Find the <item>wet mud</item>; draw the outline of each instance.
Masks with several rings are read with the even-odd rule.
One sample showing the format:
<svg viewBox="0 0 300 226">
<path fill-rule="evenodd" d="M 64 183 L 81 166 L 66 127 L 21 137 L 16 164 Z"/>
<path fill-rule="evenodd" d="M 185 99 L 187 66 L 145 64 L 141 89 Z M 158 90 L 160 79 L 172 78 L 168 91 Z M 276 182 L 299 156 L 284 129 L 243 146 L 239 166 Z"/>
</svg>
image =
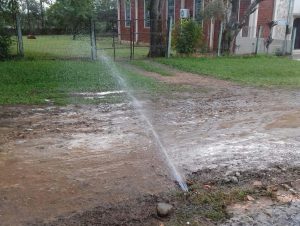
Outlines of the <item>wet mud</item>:
<svg viewBox="0 0 300 226">
<path fill-rule="evenodd" d="M 39 225 L 44 223 L 50 225 L 121 225 L 153 225 L 160 221 L 153 216 L 154 208 L 160 194 L 173 190 L 178 189 L 153 141 L 145 128 L 145 124 L 128 101 L 121 104 L 75 105 L 63 107 L 45 106 L 0 106 L 0 225 Z M 198 174 L 198 180 L 222 179 L 235 172 L 250 172 L 254 170 L 265 170 L 277 165 L 287 168 L 300 166 L 300 92 L 296 90 L 286 90 L 246 87 L 205 77 L 176 72 L 174 76 L 165 77 L 143 71 L 144 76 L 151 76 L 164 82 L 187 85 L 189 89 L 185 91 L 178 91 L 149 98 L 146 94 L 140 97 L 147 109 L 147 114 L 156 129 L 168 151 L 170 157 L 180 172 L 187 178 Z"/>
</svg>

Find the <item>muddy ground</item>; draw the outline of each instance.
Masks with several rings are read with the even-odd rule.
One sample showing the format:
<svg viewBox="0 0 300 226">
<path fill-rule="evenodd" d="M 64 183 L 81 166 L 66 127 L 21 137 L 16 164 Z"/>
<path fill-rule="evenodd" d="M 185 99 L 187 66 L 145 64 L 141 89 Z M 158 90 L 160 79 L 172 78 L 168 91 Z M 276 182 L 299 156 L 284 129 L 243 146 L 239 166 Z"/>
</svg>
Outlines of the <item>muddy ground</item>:
<svg viewBox="0 0 300 226">
<path fill-rule="evenodd" d="M 171 193 L 178 188 L 160 152 L 141 118 L 129 101 L 118 104 L 54 106 L 0 106 L 0 225 L 121 225 L 162 225 L 155 212 L 156 202 L 167 198 L 167 193 Z M 244 176 L 248 184 L 262 175 L 273 175 L 260 180 L 270 185 L 283 183 L 288 178 L 290 183 L 299 180 L 300 150 L 300 91 L 271 88 L 256 88 L 237 85 L 232 83 L 175 71 L 173 76 L 163 76 L 134 69 L 147 76 L 153 77 L 164 82 L 186 86 L 185 90 L 156 96 L 142 95 L 140 97 L 146 112 L 166 147 L 170 157 L 178 169 L 185 177 L 199 182 L 220 181 L 227 183 L 236 182 L 233 176 L 238 179 L 237 185 L 242 184 Z M 239 222 L 245 222 L 241 212 L 234 218 Z M 212 224 L 201 218 L 203 225 Z M 227 224 L 235 225 L 228 220 Z"/>
</svg>

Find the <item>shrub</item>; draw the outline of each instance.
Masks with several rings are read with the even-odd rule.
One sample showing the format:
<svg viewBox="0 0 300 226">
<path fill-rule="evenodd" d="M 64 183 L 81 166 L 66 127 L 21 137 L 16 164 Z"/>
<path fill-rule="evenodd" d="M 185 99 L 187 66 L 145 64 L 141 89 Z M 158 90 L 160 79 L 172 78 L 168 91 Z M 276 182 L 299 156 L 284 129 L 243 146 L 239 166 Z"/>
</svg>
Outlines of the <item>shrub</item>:
<svg viewBox="0 0 300 226">
<path fill-rule="evenodd" d="M 178 53 L 183 54 L 190 54 L 196 52 L 197 48 L 200 48 L 203 44 L 203 35 L 202 28 L 199 23 L 196 22 L 192 20 L 185 20 L 178 24 L 175 28 L 173 34 L 173 41 L 172 45 Z"/>
<path fill-rule="evenodd" d="M 11 39 L 9 35 L 5 33 L 3 29 L 1 29 L 1 23 L 0 25 L 0 60 L 1 60 L 5 59 L 9 57 L 10 49 L 10 47 L 12 43 Z"/>
</svg>

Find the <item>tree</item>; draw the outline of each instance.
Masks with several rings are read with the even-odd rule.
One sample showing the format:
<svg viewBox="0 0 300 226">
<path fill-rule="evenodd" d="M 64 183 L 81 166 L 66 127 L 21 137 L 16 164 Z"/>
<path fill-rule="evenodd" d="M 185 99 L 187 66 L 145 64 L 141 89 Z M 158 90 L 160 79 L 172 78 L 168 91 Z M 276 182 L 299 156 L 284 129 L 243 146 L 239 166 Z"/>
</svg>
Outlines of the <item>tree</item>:
<svg viewBox="0 0 300 226">
<path fill-rule="evenodd" d="M 94 9 L 94 5 L 92 0 L 57 0 L 48 10 L 48 15 L 49 19 L 54 26 L 68 29 L 69 27 L 72 31 L 74 41 L 75 40 L 81 26 L 85 27 L 89 26 L 90 20 L 93 16 Z"/>
<path fill-rule="evenodd" d="M 238 12 L 239 14 L 238 5 L 238 0 L 213 0 L 208 3 L 204 9 L 203 14 L 203 19 L 217 19 L 222 21 L 224 25 L 224 30 L 222 36 L 222 47 L 223 51 L 229 51 L 232 55 L 235 51 L 236 41 L 237 36 L 240 32 L 247 24 L 249 18 L 251 14 L 255 12 L 257 9 L 258 4 L 265 0 L 253 0 L 247 9 L 238 21 Z"/>
<path fill-rule="evenodd" d="M 22 37 L 20 21 L 19 8 L 19 1 L 17 0 L 0 0 L 0 58 L 2 59 L 7 58 L 9 54 L 10 46 L 12 43 L 10 36 L 5 30 L 5 27 L 9 26 L 9 21 L 10 23 L 14 23 L 16 24 L 18 40 L 18 52 L 20 56 L 23 56 L 23 48 Z"/>
<path fill-rule="evenodd" d="M 116 21 L 117 15 L 117 4 L 116 0 L 95 0 L 95 16 L 100 23 L 102 25 L 100 29 L 105 32 L 112 31 L 114 28 L 114 26 L 113 26 Z"/>
<path fill-rule="evenodd" d="M 162 13 L 163 8 L 164 10 L 165 0 L 150 0 L 149 10 L 150 12 L 150 44 L 149 57 L 161 57 L 165 55 L 165 49 L 163 44 L 164 44 L 162 33 L 163 28 Z"/>
</svg>

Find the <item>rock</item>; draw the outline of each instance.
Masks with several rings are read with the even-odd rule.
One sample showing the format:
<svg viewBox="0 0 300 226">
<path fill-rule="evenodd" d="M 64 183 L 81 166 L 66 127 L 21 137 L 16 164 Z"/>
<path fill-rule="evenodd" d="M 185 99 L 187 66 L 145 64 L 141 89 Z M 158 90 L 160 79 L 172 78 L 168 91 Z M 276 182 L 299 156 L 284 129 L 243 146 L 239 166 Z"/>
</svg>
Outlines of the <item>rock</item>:
<svg viewBox="0 0 300 226">
<path fill-rule="evenodd" d="M 229 183 L 231 181 L 230 178 L 226 177 L 225 176 L 224 181 L 225 183 Z"/>
<path fill-rule="evenodd" d="M 240 172 L 236 172 L 235 175 L 236 177 L 240 177 L 241 176 Z"/>
<path fill-rule="evenodd" d="M 168 216 L 171 212 L 173 208 L 173 206 L 169 204 L 165 203 L 158 203 L 157 206 L 157 214 L 162 217 L 164 217 Z"/>
<path fill-rule="evenodd" d="M 248 195 L 246 196 L 248 201 L 254 201 L 255 200 L 252 196 Z"/>
<path fill-rule="evenodd" d="M 235 184 L 237 184 L 239 181 L 237 177 L 236 176 L 232 176 L 230 179 L 231 182 Z"/>
</svg>

